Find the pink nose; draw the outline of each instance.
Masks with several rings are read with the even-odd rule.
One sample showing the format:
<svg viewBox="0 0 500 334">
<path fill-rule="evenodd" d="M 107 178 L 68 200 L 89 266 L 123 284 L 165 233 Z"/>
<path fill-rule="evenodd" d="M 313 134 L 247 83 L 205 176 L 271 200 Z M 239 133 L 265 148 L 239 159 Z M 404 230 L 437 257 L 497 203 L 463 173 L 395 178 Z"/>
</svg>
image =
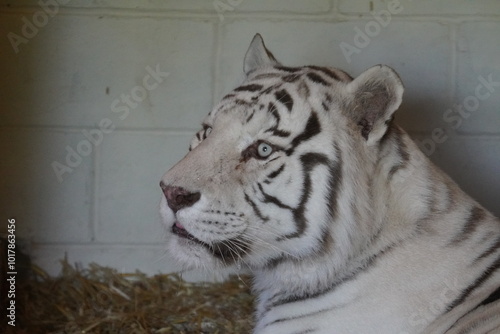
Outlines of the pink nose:
<svg viewBox="0 0 500 334">
<path fill-rule="evenodd" d="M 174 211 L 174 213 L 183 208 L 192 206 L 194 204 L 199 200 L 201 196 L 200 192 L 191 192 L 183 188 L 179 187 L 167 185 L 161 180 L 160 185 L 166 198 L 168 206 Z"/>
</svg>

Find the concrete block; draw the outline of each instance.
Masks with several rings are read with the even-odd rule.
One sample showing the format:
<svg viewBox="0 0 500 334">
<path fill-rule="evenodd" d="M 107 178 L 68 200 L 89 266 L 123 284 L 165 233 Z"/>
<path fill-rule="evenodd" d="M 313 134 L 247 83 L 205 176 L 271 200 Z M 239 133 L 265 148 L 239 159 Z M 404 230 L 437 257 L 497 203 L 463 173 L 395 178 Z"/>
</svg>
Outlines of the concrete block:
<svg viewBox="0 0 500 334">
<path fill-rule="evenodd" d="M 492 212 L 498 217 L 500 217 L 500 208 L 498 198 L 500 198 L 500 175 L 498 171 L 500 164 L 500 137 L 476 137 L 466 136 L 454 137 L 450 136 L 442 144 L 437 143 L 433 149 L 430 149 L 430 145 L 427 145 L 424 151 L 432 161 L 453 178 L 461 187 L 465 191 L 472 197 Z M 429 140 L 429 136 L 413 135 L 420 147 L 425 139 Z"/>
<path fill-rule="evenodd" d="M 16 218 L 16 235 L 20 238 L 35 242 L 83 242 L 91 240 L 91 222 L 92 174 L 93 154 L 77 157 L 77 154 L 69 154 L 70 150 L 76 150 L 81 140 L 79 134 L 49 131 L 3 129 L 0 135 L 0 150 L 2 158 L 0 165 L 0 172 L 2 179 L 0 186 L 0 195 L 2 206 L 1 220 L 6 222 L 8 218 Z M 63 175 L 62 180 L 58 179 L 53 167 L 54 161 L 72 170 Z M 71 167 L 66 166 L 68 157 Z"/>
<path fill-rule="evenodd" d="M 98 221 L 96 229 L 96 240 L 109 243 L 147 243 L 162 242 L 164 235 L 164 227 L 160 224 L 159 205 L 162 194 L 159 183 L 164 173 L 187 153 L 192 134 L 169 134 L 161 135 L 142 133 L 130 133 L 116 133 L 103 143 L 99 165 L 100 171 L 98 200 Z"/>
<path fill-rule="evenodd" d="M 500 10 L 500 3 L 496 0 L 483 0 L 479 1 L 463 0 L 442 0 L 438 1 L 432 0 L 392 0 L 388 1 L 380 0 L 339 0 L 338 7 L 340 12 L 347 14 L 357 14 L 375 12 L 387 9 L 388 4 L 399 5 L 402 9 L 400 15 L 433 15 L 431 16 L 441 15 L 451 17 L 455 15 L 489 15 L 498 13 Z"/>
<path fill-rule="evenodd" d="M 458 45 L 457 50 L 458 72 L 456 84 L 456 95 L 454 103 L 455 107 L 449 112 L 450 118 L 450 126 L 459 132 L 472 134 L 489 133 L 500 133 L 500 64 L 497 59 L 500 48 L 498 37 L 500 33 L 500 22 L 470 22 L 461 25 L 458 32 Z"/>
<path fill-rule="evenodd" d="M 82 0 L 56 0 L 59 8 L 74 8 L 97 9 L 104 9 L 108 10 L 113 9 L 153 10 L 163 10 L 167 11 L 182 10 L 199 11 L 197 12 L 208 11 L 213 9 L 212 1 L 196 0 L 181 1 L 175 0 L 154 0 L 146 1 L 124 0 L 109 0 L 91 1 L 93 2 Z M 0 0 L 0 5 L 7 7 L 32 7 L 37 8 L 42 7 L 39 2 L 41 0 Z M 43 3 L 47 3 L 54 2 L 54 0 L 42 0 Z"/>
<path fill-rule="evenodd" d="M 102 0 L 98 2 L 91 2 L 84 0 L 58 0 L 59 7 L 101 9 L 119 9 L 152 10 L 169 12 L 176 11 L 186 11 L 209 14 L 223 15 L 240 12 L 262 12 L 307 13 L 318 13 L 325 12 L 330 10 L 331 4 L 329 0 L 254 0 L 250 1 L 246 0 L 215 0 L 211 1 L 203 0 L 185 0 L 181 1 L 175 0 L 153 0 L 140 2 L 133 0 Z M 40 7 L 39 0 L 0 0 L 0 6 L 17 7 L 21 6 Z M 43 3 L 49 3 L 55 0 L 42 0 Z"/>
<path fill-rule="evenodd" d="M 125 17 L 56 15 L 31 38 L 26 38 L 26 43 L 17 44 L 18 39 L 4 38 L 0 40 L 0 46 L 5 52 L 0 53 L 0 72 L 4 75 L 0 85 L 0 108 L 5 111 L 0 115 L 1 125 L 86 126 L 95 126 L 104 118 L 111 118 L 117 128 L 184 128 L 192 126 L 194 120 L 208 113 L 212 96 L 212 76 L 214 28 L 211 23 L 199 20 L 156 19 L 141 17 Z M 12 33 L 23 38 L 23 18 L 32 21 L 28 14 L 4 15 L 0 19 L 0 34 L 6 36 Z"/>
</svg>

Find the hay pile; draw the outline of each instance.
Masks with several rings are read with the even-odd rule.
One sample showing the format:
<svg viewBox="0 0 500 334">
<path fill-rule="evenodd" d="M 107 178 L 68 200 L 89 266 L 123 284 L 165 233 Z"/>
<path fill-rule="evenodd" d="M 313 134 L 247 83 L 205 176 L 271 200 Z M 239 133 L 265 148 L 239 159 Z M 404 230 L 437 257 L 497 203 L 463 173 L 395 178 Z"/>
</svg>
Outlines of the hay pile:
<svg viewBox="0 0 500 334">
<path fill-rule="evenodd" d="M 20 284 L 16 298 L 18 306 L 18 325 L 15 329 L 7 328 L 6 333 L 51 333 L 55 334 L 72 333 L 127 334 L 150 333 L 160 334 L 167 333 L 250 333 L 253 323 L 253 299 L 250 294 L 248 278 L 233 277 L 222 283 L 187 283 L 174 274 L 149 277 L 139 272 L 128 274 L 119 273 L 115 270 L 93 264 L 84 270 L 76 269 L 64 261 L 61 275 L 56 278 L 51 278 L 38 268 L 33 267 L 33 278 Z"/>
</svg>

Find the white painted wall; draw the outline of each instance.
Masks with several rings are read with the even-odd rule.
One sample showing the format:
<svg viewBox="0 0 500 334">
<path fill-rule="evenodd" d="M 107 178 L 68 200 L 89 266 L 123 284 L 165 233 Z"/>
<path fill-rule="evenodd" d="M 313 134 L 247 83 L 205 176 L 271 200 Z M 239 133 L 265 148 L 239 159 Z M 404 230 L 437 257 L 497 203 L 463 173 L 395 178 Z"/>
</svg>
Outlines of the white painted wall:
<svg viewBox="0 0 500 334">
<path fill-rule="evenodd" d="M 370 66 L 380 63 L 388 64 L 400 73 L 406 86 L 405 98 L 398 117 L 401 124 L 422 143 L 433 160 L 456 179 L 466 190 L 496 214 L 500 212 L 500 0 L 403 0 L 395 7 L 396 1 L 366 0 L 192 0 L 188 1 L 76 0 L 0 0 L 0 120 L 1 230 L 5 230 L 8 218 L 16 218 L 18 238 L 29 242 L 34 260 L 54 275 L 59 271 L 59 261 L 66 253 L 70 262 L 95 262 L 125 271 L 168 272 L 177 269 L 164 253 L 163 232 L 157 211 L 161 193 L 158 184 L 161 175 L 186 152 L 190 138 L 215 101 L 241 81 L 243 56 L 253 35 L 259 31 L 270 48 L 283 63 L 290 66 L 310 64 L 337 66 L 355 75 Z M 432 142 L 432 135 L 441 137 L 441 130 L 447 135 L 443 143 Z M 56 176 L 54 162 L 67 166 Z M 461 104 L 464 116 L 448 109 Z M 342 49 L 350 48 L 353 53 L 347 58 Z M 485 87 L 484 80 L 495 82 Z"/>
</svg>

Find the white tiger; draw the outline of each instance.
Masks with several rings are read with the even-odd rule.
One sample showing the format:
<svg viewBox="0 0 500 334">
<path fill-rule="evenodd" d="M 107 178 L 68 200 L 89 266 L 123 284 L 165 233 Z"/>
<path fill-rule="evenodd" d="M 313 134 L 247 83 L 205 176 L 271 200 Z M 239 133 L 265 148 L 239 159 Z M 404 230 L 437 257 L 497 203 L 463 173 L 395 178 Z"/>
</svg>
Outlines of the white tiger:
<svg viewBox="0 0 500 334">
<path fill-rule="evenodd" d="M 244 70 L 247 76 L 243 84 L 224 97 L 203 122 L 203 128 L 192 141 L 189 153 L 163 176 L 160 184 L 164 194 L 160 208 L 163 220 L 169 230 L 168 247 L 173 256 L 186 267 L 219 268 L 234 265 L 247 267 L 254 275 L 253 291 L 257 296 L 255 334 L 356 333 L 407 333 L 500 333 L 500 221 L 460 190 L 458 186 L 428 160 L 404 131 L 392 122 L 393 114 L 402 101 L 403 85 L 397 74 L 388 67 L 379 65 L 369 69 L 354 79 L 339 69 L 313 66 L 283 67 L 265 47 L 260 35 L 256 34 L 245 57 Z"/>
</svg>

